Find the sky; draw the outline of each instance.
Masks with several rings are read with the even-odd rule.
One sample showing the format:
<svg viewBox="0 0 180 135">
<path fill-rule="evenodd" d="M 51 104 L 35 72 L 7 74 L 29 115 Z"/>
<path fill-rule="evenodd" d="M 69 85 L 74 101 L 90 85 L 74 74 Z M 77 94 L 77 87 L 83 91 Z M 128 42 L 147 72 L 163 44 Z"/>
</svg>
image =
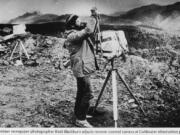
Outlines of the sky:
<svg viewBox="0 0 180 135">
<path fill-rule="evenodd" d="M 108 14 L 112 14 L 112 13 L 121 11 L 125 11 L 145 5 L 151 4 L 153 3 L 161 5 L 166 5 L 171 4 L 176 2 L 180 2 L 180 0 L 0 0 L 0 22 L 6 21 L 16 17 L 20 15 L 22 15 L 27 12 L 39 11 L 44 14 L 45 13 L 51 13 L 59 15 L 69 13 L 74 13 L 80 15 L 88 15 L 90 14 L 90 10 L 93 6 L 97 7 L 100 13 Z"/>
</svg>

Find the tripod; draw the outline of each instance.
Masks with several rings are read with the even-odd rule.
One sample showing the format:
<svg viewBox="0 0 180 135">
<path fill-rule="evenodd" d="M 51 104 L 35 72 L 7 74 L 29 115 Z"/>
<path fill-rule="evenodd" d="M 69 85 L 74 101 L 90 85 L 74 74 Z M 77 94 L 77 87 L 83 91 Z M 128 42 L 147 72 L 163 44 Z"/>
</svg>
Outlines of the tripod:
<svg viewBox="0 0 180 135">
<path fill-rule="evenodd" d="M 19 39 L 17 39 L 17 41 L 12 53 L 10 57 L 10 60 L 12 60 L 12 59 L 17 47 L 19 46 L 19 50 L 20 48 L 19 53 L 20 57 L 20 61 L 22 61 L 22 52 L 23 50 L 25 54 L 28 59 L 29 59 L 29 56 L 26 49 L 25 48 L 21 40 Z"/>
<path fill-rule="evenodd" d="M 118 98 L 117 89 L 117 85 L 116 74 L 123 83 L 129 92 L 131 96 L 135 99 L 136 102 L 139 106 L 144 115 L 145 115 L 145 113 L 139 102 L 136 98 L 131 91 L 131 90 L 125 81 L 121 76 L 119 72 L 118 73 L 118 69 L 114 68 L 114 61 L 115 57 L 114 57 L 108 61 L 111 62 L 111 68 L 108 73 L 102 88 L 99 95 L 95 105 L 94 110 L 94 112 L 99 104 L 100 99 L 104 91 L 108 81 L 109 80 L 111 75 L 112 75 L 112 83 L 113 99 L 113 114 L 115 124 L 114 125 L 117 129 L 118 123 L 117 125 L 118 115 Z"/>
</svg>

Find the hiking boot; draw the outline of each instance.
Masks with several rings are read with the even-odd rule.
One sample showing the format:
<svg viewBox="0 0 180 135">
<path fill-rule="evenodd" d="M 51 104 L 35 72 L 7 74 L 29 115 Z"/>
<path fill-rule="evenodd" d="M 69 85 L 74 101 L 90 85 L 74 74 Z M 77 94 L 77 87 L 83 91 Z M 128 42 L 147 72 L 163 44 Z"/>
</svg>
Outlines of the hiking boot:
<svg viewBox="0 0 180 135">
<path fill-rule="evenodd" d="M 76 120 L 75 123 L 76 126 L 80 127 L 89 128 L 93 128 L 93 126 L 86 120 Z"/>
</svg>

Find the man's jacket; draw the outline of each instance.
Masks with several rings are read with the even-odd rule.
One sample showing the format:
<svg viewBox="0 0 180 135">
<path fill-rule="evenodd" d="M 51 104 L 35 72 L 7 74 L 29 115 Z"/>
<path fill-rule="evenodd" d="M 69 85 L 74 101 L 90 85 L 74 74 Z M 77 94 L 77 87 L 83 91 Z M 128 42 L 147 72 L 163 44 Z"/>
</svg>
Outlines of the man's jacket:
<svg viewBox="0 0 180 135">
<path fill-rule="evenodd" d="M 89 75 L 94 72 L 96 68 L 95 67 L 95 60 L 94 53 L 91 47 L 92 45 L 88 40 L 89 36 L 92 34 L 92 30 L 88 28 L 86 28 L 82 30 L 72 30 L 66 31 L 67 38 L 65 42 L 65 47 L 69 50 L 70 56 L 71 66 L 73 73 L 75 77 L 83 77 L 87 75 Z"/>
</svg>

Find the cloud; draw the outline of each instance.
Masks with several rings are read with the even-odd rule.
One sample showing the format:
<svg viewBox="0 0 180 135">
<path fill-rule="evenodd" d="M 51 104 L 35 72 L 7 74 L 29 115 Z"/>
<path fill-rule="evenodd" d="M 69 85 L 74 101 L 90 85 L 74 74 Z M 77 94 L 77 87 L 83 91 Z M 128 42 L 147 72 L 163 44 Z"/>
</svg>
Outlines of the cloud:
<svg viewBox="0 0 180 135">
<path fill-rule="evenodd" d="M 166 30 L 167 31 L 176 31 L 180 30 L 180 22 L 179 24 L 180 20 L 180 15 L 178 14 L 176 15 L 173 16 L 175 17 L 170 16 L 170 17 L 164 19 L 161 15 L 159 15 L 154 19 L 154 23 L 159 27 Z"/>
</svg>

